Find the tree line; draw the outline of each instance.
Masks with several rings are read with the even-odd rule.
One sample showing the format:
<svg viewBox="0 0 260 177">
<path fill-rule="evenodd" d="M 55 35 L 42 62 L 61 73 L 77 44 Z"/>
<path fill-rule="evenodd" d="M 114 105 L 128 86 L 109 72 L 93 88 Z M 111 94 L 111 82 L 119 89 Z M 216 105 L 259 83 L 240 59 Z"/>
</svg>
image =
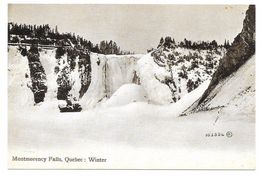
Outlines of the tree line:
<svg viewBox="0 0 260 177">
<path fill-rule="evenodd" d="M 184 48 L 196 50 L 196 49 L 201 50 L 210 50 L 215 49 L 219 47 L 223 47 L 227 49 L 228 48 L 230 47 L 230 44 L 228 40 L 225 40 L 224 44 L 223 45 L 218 44 L 215 40 L 211 41 L 195 41 L 187 40 L 185 37 L 184 40 L 176 44 L 175 40 L 169 36 L 165 37 L 166 38 L 161 37 L 159 44 L 157 47 L 158 48 L 162 46 L 170 48 L 176 45 Z"/>
<path fill-rule="evenodd" d="M 60 33 L 57 26 L 54 27 L 56 28 L 52 28 L 47 24 L 39 25 L 35 25 L 19 24 L 10 22 L 9 24 L 8 22 L 8 42 L 11 43 L 27 43 L 31 44 L 50 45 L 70 45 L 68 41 L 69 41 L 74 45 L 79 48 L 84 49 L 86 49 L 92 52 L 104 54 L 115 54 L 119 55 L 126 54 L 130 54 L 134 53 L 132 52 L 121 50 L 119 46 L 114 41 L 110 40 L 109 42 L 107 41 L 101 41 L 100 44 L 94 44 L 90 41 L 85 39 L 85 38 L 70 32 L 68 33 Z"/>
</svg>

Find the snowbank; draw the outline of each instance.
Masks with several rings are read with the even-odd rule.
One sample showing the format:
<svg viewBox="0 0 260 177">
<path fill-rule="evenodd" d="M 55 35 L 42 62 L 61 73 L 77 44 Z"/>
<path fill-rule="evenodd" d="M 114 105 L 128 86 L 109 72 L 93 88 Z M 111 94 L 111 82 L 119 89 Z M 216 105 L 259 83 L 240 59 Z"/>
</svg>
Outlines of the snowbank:
<svg viewBox="0 0 260 177">
<path fill-rule="evenodd" d="M 155 78 L 155 74 L 159 77 L 161 76 L 168 75 L 165 70 L 164 68 L 158 67 L 156 65 L 153 60 L 153 58 L 150 53 L 142 57 L 138 62 L 138 74 L 140 78 L 141 84 L 146 91 L 148 95 L 149 100 L 153 103 L 158 104 L 169 104 L 172 100 L 172 95 L 170 90 L 167 86 L 167 85 L 161 83 Z"/>
<path fill-rule="evenodd" d="M 102 106 L 105 107 L 121 106 L 124 105 L 134 102 L 147 102 L 147 96 L 142 86 L 135 84 L 124 84 L 106 101 Z"/>
</svg>

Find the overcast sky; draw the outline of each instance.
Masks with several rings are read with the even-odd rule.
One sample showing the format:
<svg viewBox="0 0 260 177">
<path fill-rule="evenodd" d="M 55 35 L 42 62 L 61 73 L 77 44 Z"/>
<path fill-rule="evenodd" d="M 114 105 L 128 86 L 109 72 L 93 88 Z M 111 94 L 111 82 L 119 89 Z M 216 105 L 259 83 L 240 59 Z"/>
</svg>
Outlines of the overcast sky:
<svg viewBox="0 0 260 177">
<path fill-rule="evenodd" d="M 111 40 L 116 41 L 119 46 L 123 49 L 133 51 L 137 53 L 144 53 L 149 48 L 157 46 L 162 36 L 173 36 L 177 42 L 185 38 L 193 40 L 211 40 L 215 39 L 218 42 L 223 43 L 225 39 L 232 41 L 235 36 L 241 31 L 244 17 L 247 6 L 235 6 L 209 5 L 205 6 L 197 5 L 22 5 L 13 4 L 9 6 L 9 22 L 13 22 L 31 24 L 49 24 L 54 28 L 57 24 L 59 32 L 71 32 L 83 36 L 94 43 L 98 43 L 102 40 Z"/>
</svg>

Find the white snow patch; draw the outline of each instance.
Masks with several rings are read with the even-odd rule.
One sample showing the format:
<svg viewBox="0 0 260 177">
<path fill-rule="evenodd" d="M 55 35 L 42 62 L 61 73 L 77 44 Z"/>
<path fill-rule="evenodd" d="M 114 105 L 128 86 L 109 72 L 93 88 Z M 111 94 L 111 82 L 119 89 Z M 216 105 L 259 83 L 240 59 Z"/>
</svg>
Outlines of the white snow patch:
<svg viewBox="0 0 260 177">
<path fill-rule="evenodd" d="M 102 106 L 103 107 L 121 106 L 124 105 L 134 102 L 147 102 L 147 96 L 142 86 L 135 84 L 124 84 L 106 101 Z"/>
<path fill-rule="evenodd" d="M 140 78 L 141 82 L 141 84 L 146 91 L 148 95 L 149 100 L 153 103 L 158 104 L 169 104 L 172 100 L 172 96 L 171 92 L 168 87 L 164 84 L 161 83 L 156 79 L 154 74 L 156 73 L 156 76 L 160 77 L 162 74 L 162 76 L 167 75 L 167 74 L 164 68 L 158 67 L 156 65 L 153 60 L 153 58 L 150 53 L 142 57 L 138 62 L 138 74 Z"/>
</svg>

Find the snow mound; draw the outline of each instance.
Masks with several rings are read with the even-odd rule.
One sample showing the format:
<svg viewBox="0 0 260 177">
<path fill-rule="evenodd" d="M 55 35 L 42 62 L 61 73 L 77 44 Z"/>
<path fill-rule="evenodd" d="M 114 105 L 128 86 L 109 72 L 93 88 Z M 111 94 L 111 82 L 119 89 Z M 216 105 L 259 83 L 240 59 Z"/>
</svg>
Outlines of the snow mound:
<svg viewBox="0 0 260 177">
<path fill-rule="evenodd" d="M 166 104 L 171 102 L 172 101 L 172 97 L 171 92 L 167 86 L 167 85 L 160 83 L 156 78 L 155 80 L 154 73 L 155 73 L 160 76 L 166 75 L 167 74 L 164 68 L 158 67 L 156 67 L 156 65 L 153 61 L 153 59 L 150 53 L 141 58 L 138 62 L 138 76 L 139 74 L 141 84 L 147 92 L 148 96 L 152 103 L 159 104 Z"/>
<path fill-rule="evenodd" d="M 106 101 L 103 105 L 104 106 L 108 107 L 125 105 L 134 102 L 143 102 L 147 101 L 147 96 L 142 86 L 135 84 L 123 84 L 111 97 L 111 98 Z"/>
</svg>

